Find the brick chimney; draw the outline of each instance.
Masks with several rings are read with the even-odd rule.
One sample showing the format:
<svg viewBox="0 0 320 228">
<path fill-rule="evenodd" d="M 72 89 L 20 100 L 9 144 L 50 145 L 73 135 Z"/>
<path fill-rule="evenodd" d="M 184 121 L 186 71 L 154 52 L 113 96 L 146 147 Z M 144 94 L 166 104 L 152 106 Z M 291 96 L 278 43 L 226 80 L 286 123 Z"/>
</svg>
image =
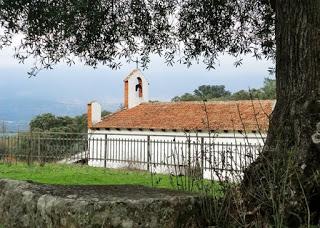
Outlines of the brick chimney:
<svg viewBox="0 0 320 228">
<path fill-rule="evenodd" d="M 96 102 L 92 102 L 88 104 L 87 109 L 87 123 L 88 129 L 90 129 L 94 126 L 93 125 L 101 121 L 101 105 L 98 103 Z"/>
<path fill-rule="evenodd" d="M 128 98 L 129 99 L 128 95 L 129 97 L 128 91 L 129 93 L 129 84 L 128 80 L 125 80 L 124 83 L 124 106 L 127 110 L 129 106 Z"/>
</svg>

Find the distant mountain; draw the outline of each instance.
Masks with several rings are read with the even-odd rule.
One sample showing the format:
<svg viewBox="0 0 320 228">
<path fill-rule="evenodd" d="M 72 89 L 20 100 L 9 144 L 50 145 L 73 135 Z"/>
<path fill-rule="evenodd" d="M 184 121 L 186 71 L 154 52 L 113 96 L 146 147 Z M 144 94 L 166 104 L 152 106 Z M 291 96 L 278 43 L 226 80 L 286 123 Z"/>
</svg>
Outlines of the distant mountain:
<svg viewBox="0 0 320 228">
<path fill-rule="evenodd" d="M 73 104 L 61 102 L 39 99 L 5 98 L 0 98 L 0 124 L 5 123 L 6 127 L 11 131 L 23 130 L 27 130 L 30 121 L 34 116 L 39 115 L 45 113 L 52 113 L 59 116 L 73 116 L 80 115 L 86 112 L 86 104 Z M 120 105 L 108 105 L 110 111 L 115 111 Z"/>
</svg>

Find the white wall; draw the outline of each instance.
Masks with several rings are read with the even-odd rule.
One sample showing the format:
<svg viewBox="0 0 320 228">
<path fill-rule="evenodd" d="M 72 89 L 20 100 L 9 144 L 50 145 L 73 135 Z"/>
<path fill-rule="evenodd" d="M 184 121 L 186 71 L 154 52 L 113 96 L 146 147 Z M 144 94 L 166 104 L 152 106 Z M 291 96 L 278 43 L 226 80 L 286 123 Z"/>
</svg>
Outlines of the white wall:
<svg viewBox="0 0 320 228">
<path fill-rule="evenodd" d="M 263 147 L 263 140 L 260 134 L 248 133 L 245 138 L 241 133 L 222 133 L 218 134 L 198 133 L 169 132 L 155 131 L 154 132 L 133 130 L 134 131 L 122 130 L 120 131 L 114 130 L 89 131 L 89 148 L 90 152 L 89 165 L 94 166 L 112 168 L 131 168 L 144 170 L 148 170 L 158 173 L 164 173 L 183 174 L 185 171 L 184 166 L 199 167 L 199 165 L 204 167 L 203 176 L 207 179 L 216 179 L 229 177 L 233 179 L 242 177 L 235 177 L 236 173 L 231 170 L 238 170 L 237 175 L 257 157 L 258 153 L 257 149 Z M 151 155 L 148 160 L 148 150 Z M 267 136 L 263 133 L 262 137 Z M 190 138 L 190 143 L 187 142 Z"/>
</svg>

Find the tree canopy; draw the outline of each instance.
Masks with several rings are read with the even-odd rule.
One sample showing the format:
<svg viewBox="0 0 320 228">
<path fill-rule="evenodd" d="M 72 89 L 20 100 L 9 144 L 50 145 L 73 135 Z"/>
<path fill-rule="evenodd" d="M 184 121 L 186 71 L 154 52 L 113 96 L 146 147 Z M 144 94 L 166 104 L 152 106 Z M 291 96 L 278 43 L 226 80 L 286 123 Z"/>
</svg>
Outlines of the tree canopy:
<svg viewBox="0 0 320 228">
<path fill-rule="evenodd" d="M 269 78 L 265 78 L 263 87 L 259 89 L 242 90 L 232 93 L 224 88 L 226 87 L 222 85 L 203 85 L 198 87 L 198 89 L 194 90 L 193 94 L 188 93 L 182 94 L 184 95 L 174 97 L 171 101 L 192 101 L 215 100 L 243 100 L 258 99 L 262 100 L 267 99 L 276 99 L 276 84 L 275 80 Z"/>
<path fill-rule="evenodd" d="M 67 116 L 56 116 L 50 113 L 46 113 L 44 114 L 38 115 L 33 118 L 30 122 L 30 130 L 36 132 L 51 132 L 74 133 L 86 133 L 87 131 L 87 114 L 85 114 L 78 116 L 73 117 Z M 111 113 L 106 110 L 102 111 L 102 116 L 105 116 Z"/>
<path fill-rule="evenodd" d="M 218 56 L 222 53 L 228 53 L 238 58 L 236 64 L 241 64 L 241 55 L 250 53 L 259 59 L 263 56 L 274 57 L 275 44 L 274 33 L 274 12 L 268 0 L 248 0 L 244 1 L 232 0 L 183 0 L 90 0 L 57 0 L 53 1 L 41 0 L 0 0 L 0 24 L 3 30 L 0 36 L 0 47 L 11 44 L 14 34 L 22 34 L 23 38 L 15 56 L 23 62 L 26 58 L 33 57 L 38 62 L 32 73 L 43 68 L 50 68 L 55 64 L 63 60 L 72 65 L 76 56 L 88 65 L 95 66 L 99 63 L 105 64 L 113 68 L 119 67 L 121 59 L 131 60 L 133 56 L 138 56 L 142 62 L 142 66 L 146 68 L 151 53 L 163 55 L 169 65 L 178 62 L 190 65 L 194 61 L 203 61 L 209 68 L 213 67 Z"/>
</svg>

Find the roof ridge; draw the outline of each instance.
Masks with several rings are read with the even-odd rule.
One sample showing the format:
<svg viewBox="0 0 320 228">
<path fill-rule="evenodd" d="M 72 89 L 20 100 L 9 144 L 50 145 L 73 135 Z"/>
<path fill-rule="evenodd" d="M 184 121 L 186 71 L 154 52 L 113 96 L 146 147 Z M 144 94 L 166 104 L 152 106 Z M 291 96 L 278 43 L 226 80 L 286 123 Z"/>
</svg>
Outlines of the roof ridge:
<svg viewBox="0 0 320 228">
<path fill-rule="evenodd" d="M 239 103 L 256 102 L 273 102 L 277 101 L 274 99 L 260 100 L 256 99 L 258 100 L 232 100 L 214 101 L 194 101 L 168 101 L 150 102 L 144 102 L 139 105 L 146 105 L 163 104 L 188 104 L 204 104 L 202 103 L 209 104 L 213 104 L 218 103 L 216 104 L 227 103 Z"/>
</svg>

